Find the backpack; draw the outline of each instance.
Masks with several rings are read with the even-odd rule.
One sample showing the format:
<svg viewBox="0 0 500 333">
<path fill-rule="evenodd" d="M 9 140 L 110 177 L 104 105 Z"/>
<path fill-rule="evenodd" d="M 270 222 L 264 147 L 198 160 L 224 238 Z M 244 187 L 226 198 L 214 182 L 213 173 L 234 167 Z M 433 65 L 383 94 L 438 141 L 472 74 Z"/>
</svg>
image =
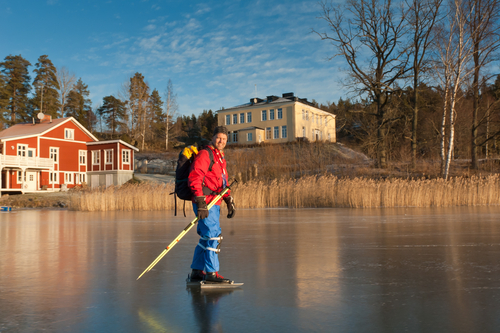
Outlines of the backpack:
<svg viewBox="0 0 500 333">
<path fill-rule="evenodd" d="M 188 184 L 188 179 L 190 172 L 191 166 L 199 152 L 196 146 L 188 146 L 183 149 L 180 153 L 178 158 L 176 170 L 175 184 L 175 188 L 173 193 L 175 202 L 175 217 L 177 213 L 177 197 L 184 200 L 184 216 L 186 216 L 185 211 L 185 201 L 192 200 L 194 194 L 192 192 Z M 205 147 L 201 150 L 207 150 L 210 158 L 209 171 L 211 171 L 214 163 L 213 153 L 210 148 Z"/>
</svg>

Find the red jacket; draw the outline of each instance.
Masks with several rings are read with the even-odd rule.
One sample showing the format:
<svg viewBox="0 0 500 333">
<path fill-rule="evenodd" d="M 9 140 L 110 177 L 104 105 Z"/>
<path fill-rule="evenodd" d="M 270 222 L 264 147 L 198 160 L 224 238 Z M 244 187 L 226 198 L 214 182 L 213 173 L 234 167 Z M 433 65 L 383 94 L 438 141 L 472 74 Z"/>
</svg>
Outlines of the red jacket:
<svg viewBox="0 0 500 333">
<path fill-rule="evenodd" d="M 188 179 L 188 184 L 195 196 L 206 196 L 205 200 L 208 205 L 217 194 L 203 194 L 203 186 L 214 192 L 219 193 L 228 185 L 228 179 L 226 165 L 226 161 L 223 153 L 210 145 L 206 147 L 213 152 L 214 161 L 211 172 L 210 170 L 209 172 L 210 160 L 209 152 L 205 149 L 200 150 L 194 159 Z M 222 200 L 221 198 L 215 205 L 220 205 Z M 223 196 L 226 197 L 229 195 L 229 191 Z"/>
</svg>

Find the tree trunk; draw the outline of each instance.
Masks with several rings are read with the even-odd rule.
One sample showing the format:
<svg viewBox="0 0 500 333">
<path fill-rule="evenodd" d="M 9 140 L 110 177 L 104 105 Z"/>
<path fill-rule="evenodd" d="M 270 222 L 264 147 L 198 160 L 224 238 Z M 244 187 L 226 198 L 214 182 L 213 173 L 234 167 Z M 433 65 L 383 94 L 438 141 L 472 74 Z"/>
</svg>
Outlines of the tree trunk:
<svg viewBox="0 0 500 333">
<path fill-rule="evenodd" d="M 472 117 L 471 140 L 471 168 L 475 170 L 479 169 L 478 168 L 478 158 L 477 135 L 478 119 L 479 97 L 479 54 L 478 56 L 479 48 L 479 44 L 475 42 L 474 49 L 474 62 L 475 70 L 474 68 L 473 87 L 473 112 Z"/>
<path fill-rule="evenodd" d="M 414 79 L 414 90 L 413 92 L 414 96 L 413 100 L 414 106 L 413 111 L 412 134 L 411 145 L 412 157 L 411 166 L 414 170 L 416 166 L 417 150 L 417 137 L 418 115 L 418 110 L 417 101 L 418 95 L 417 91 L 418 79 L 418 70 L 415 70 Z"/>
</svg>

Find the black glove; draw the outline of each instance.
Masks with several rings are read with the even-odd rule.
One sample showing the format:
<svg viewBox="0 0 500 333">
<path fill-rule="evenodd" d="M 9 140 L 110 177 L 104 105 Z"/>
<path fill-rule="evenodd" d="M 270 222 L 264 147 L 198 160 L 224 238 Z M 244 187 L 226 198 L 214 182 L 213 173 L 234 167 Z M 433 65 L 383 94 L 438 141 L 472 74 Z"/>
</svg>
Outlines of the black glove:
<svg viewBox="0 0 500 333">
<path fill-rule="evenodd" d="M 209 214 L 206 202 L 205 201 L 205 197 L 203 196 L 198 196 L 194 198 L 197 205 L 197 216 L 199 220 L 201 220 L 207 218 Z"/>
<path fill-rule="evenodd" d="M 234 200 L 232 196 L 228 196 L 224 198 L 225 203 L 227 204 L 228 212 L 227 218 L 233 218 L 235 214 L 235 207 Z"/>
</svg>

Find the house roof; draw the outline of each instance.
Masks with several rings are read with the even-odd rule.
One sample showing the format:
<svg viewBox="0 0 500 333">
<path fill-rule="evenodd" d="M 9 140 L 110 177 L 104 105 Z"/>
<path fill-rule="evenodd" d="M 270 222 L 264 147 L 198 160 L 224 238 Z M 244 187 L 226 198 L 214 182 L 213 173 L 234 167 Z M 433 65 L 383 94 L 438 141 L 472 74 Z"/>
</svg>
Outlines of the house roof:
<svg viewBox="0 0 500 333">
<path fill-rule="evenodd" d="M 27 137 L 39 135 L 42 135 L 51 130 L 67 122 L 71 121 L 77 125 L 81 129 L 91 138 L 95 141 L 99 140 L 93 135 L 73 117 L 68 117 L 66 118 L 62 118 L 54 119 L 50 122 L 34 123 L 27 123 L 17 124 L 10 127 L 0 132 L 0 140 L 3 140 L 11 138 L 23 137 Z"/>
<path fill-rule="evenodd" d="M 119 143 L 136 151 L 139 151 L 139 149 L 128 143 L 122 140 L 109 140 L 107 141 L 89 142 L 88 141 L 87 146 L 94 145 L 98 145 L 114 143 Z"/>
</svg>

